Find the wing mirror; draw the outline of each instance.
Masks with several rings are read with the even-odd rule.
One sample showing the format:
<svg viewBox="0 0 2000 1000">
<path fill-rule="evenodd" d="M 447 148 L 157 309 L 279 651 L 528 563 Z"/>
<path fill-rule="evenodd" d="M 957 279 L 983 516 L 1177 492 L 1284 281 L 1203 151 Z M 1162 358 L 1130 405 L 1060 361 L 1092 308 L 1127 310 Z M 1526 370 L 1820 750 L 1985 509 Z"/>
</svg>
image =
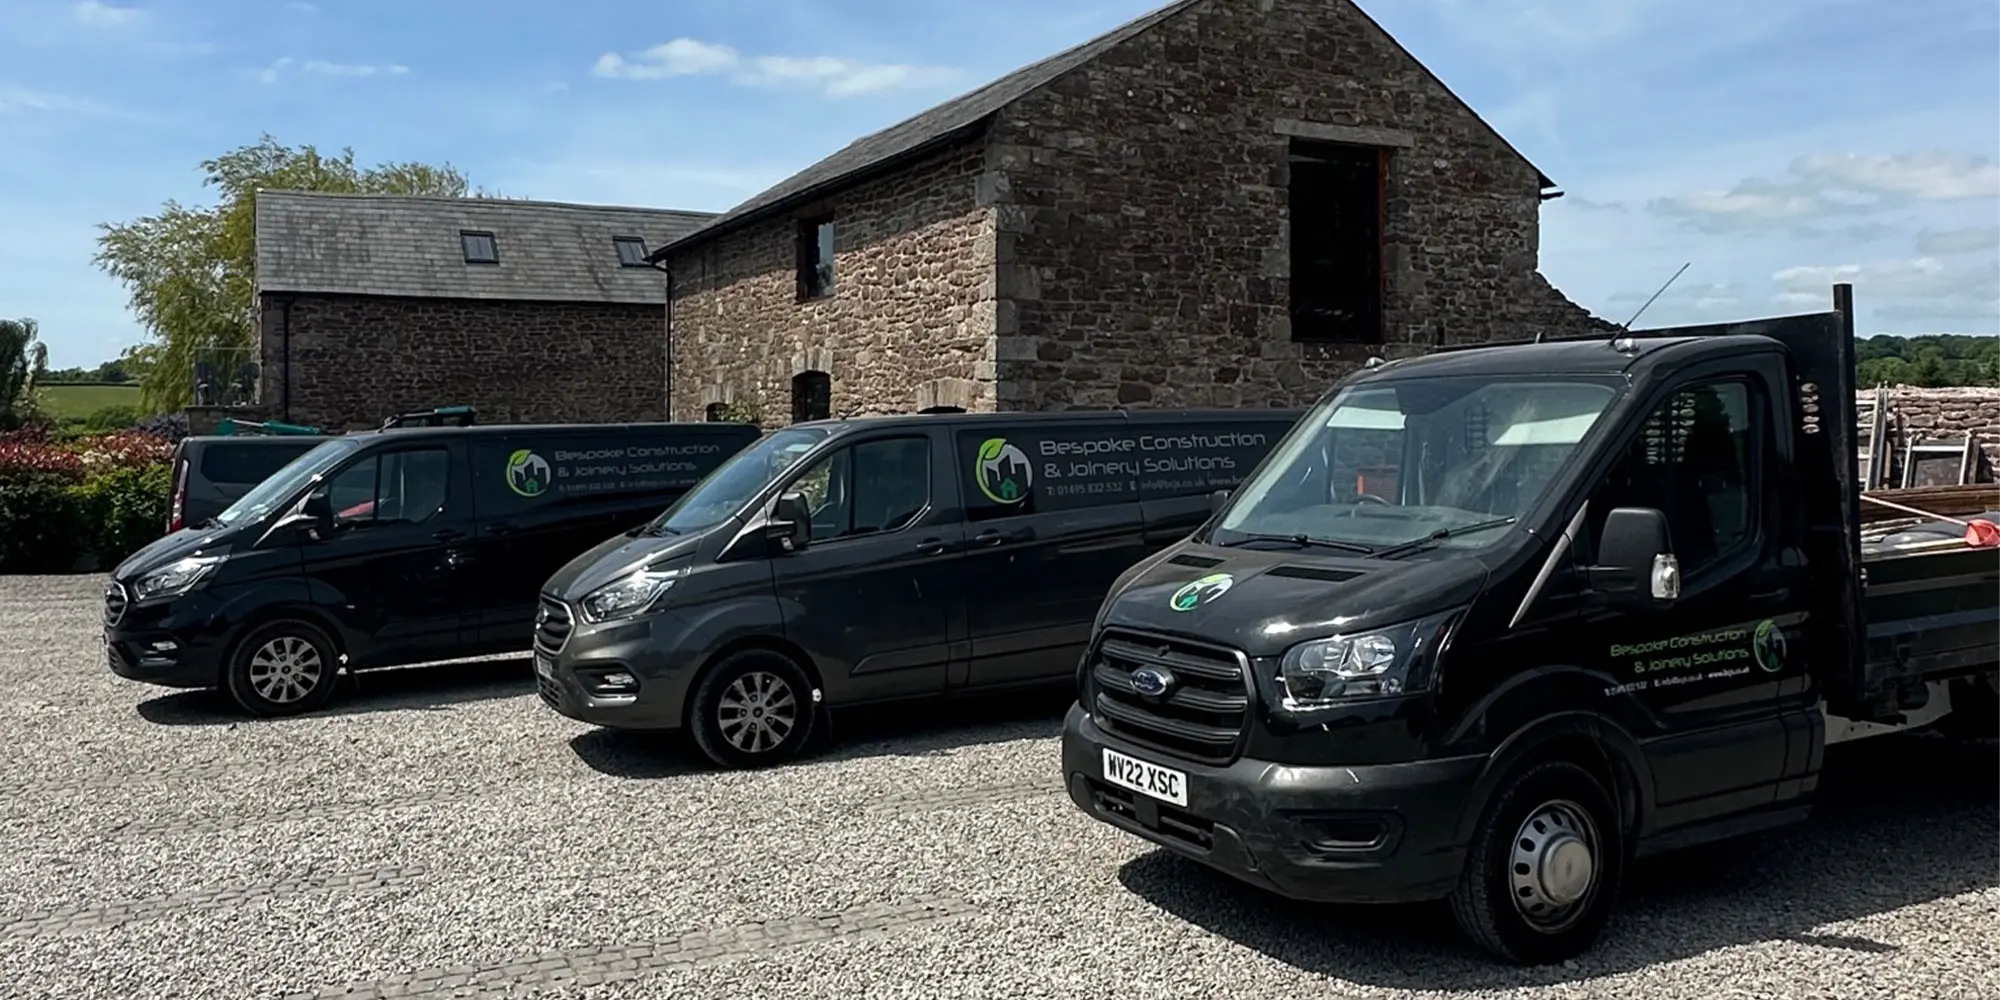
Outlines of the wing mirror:
<svg viewBox="0 0 2000 1000">
<path fill-rule="evenodd" d="M 807 547 L 810 535 L 811 513 L 804 493 L 789 491 L 779 495 L 774 504 L 773 512 L 764 529 L 765 535 L 777 551 L 786 552 L 800 551 Z"/>
<path fill-rule="evenodd" d="M 1680 597 L 1681 583 L 1679 562 L 1673 553 L 1668 523 L 1662 511 L 1650 508 L 1623 507 L 1612 510 L 1605 520 L 1597 548 L 1597 564 L 1586 568 L 1589 588 L 1608 604 L 1629 609 L 1660 608 L 1671 604 Z"/>
<path fill-rule="evenodd" d="M 298 506 L 277 521 L 265 532 L 260 541 L 280 532 L 299 532 L 316 541 L 325 539 L 331 534 L 334 526 L 333 514 L 328 496 L 321 490 L 315 490 L 299 502 Z"/>
</svg>

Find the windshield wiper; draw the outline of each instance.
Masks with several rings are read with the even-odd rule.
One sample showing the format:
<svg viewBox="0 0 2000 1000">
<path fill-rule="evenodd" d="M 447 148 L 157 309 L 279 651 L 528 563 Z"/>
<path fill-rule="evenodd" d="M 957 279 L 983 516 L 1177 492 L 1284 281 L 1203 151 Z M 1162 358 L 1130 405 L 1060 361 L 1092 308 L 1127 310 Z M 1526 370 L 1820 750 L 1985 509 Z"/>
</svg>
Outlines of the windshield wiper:
<svg viewBox="0 0 2000 1000">
<path fill-rule="evenodd" d="M 1220 547 L 1235 547 L 1251 542 L 1262 541 L 1289 544 L 1298 548 L 1321 547 L 1361 554 L 1372 554 L 1375 550 L 1368 546 L 1352 543 L 1314 537 L 1303 534 L 1282 535 L 1278 534 L 1247 534 L 1243 537 L 1227 543 L 1223 543 Z"/>
<path fill-rule="evenodd" d="M 663 524 L 648 524 L 639 532 L 651 537 L 662 537 L 681 534 L 677 530 L 669 527 Z"/>
<path fill-rule="evenodd" d="M 1442 528 L 1425 536 L 1392 546 L 1375 553 L 1377 558 L 1389 558 L 1433 544 L 1446 539 L 1510 525 L 1516 522 L 1517 517 L 1509 516 L 1455 527 Z"/>
</svg>

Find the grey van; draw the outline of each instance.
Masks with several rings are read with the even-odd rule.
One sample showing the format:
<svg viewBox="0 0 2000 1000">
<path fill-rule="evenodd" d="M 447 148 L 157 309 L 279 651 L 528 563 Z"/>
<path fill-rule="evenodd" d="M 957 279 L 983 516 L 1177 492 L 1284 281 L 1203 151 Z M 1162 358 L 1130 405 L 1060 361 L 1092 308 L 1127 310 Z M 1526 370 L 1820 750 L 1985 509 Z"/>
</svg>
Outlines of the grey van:
<svg viewBox="0 0 2000 1000">
<path fill-rule="evenodd" d="M 686 731 L 707 757 L 725 767 L 765 766 L 795 757 L 830 708 L 1071 682 L 1108 586 L 1126 569 L 1206 522 L 1213 492 L 1233 488 L 1292 426 L 1300 411 L 1268 409 L 920 415 L 809 422 L 773 431 L 733 457 L 634 536 L 612 538 L 566 564 L 544 584 L 534 632 L 535 666 L 542 700 L 565 716 L 603 727 Z"/>
<path fill-rule="evenodd" d="M 209 522 L 254 487 L 328 438 L 324 435 L 245 436 L 215 435 L 184 438 L 177 444 L 170 463 L 173 486 L 166 531 L 170 533 Z"/>
</svg>

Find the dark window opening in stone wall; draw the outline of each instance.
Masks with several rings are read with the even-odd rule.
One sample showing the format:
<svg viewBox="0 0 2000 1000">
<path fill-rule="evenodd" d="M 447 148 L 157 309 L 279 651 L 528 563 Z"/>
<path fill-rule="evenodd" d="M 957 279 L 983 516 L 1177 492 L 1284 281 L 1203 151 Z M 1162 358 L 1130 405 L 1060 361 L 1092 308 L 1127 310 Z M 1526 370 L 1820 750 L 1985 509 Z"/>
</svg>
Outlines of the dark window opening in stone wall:
<svg viewBox="0 0 2000 1000">
<path fill-rule="evenodd" d="M 1289 176 L 1290 309 L 1293 340 L 1308 342 L 1377 344 L 1383 341 L 1383 285 L 1382 250 L 1386 149 L 1295 140 L 1291 143 Z"/>
<path fill-rule="evenodd" d="M 461 243 L 464 260 L 469 264 L 497 264 L 497 241 L 494 233 L 477 231 L 460 231 Z"/>
<path fill-rule="evenodd" d="M 830 216 L 801 221 L 798 234 L 798 293 L 801 300 L 825 297 L 832 293 L 835 279 L 834 260 L 835 226 Z"/>
<path fill-rule="evenodd" d="M 793 376 L 791 389 L 792 419 L 794 423 L 826 419 L 830 416 L 830 398 L 831 382 L 829 374 L 821 371 L 806 371 Z"/>
<path fill-rule="evenodd" d="M 725 422 L 727 418 L 727 404 L 720 402 L 706 404 L 704 411 L 704 421 L 709 422 Z"/>
<path fill-rule="evenodd" d="M 938 405 L 924 408 L 918 411 L 921 414 L 951 414 L 968 412 L 962 407 L 947 405 Z"/>
<path fill-rule="evenodd" d="M 648 266 L 645 260 L 647 249 L 642 238 L 636 237 L 615 237 L 613 241 L 620 264 L 624 267 L 641 267 Z"/>
</svg>

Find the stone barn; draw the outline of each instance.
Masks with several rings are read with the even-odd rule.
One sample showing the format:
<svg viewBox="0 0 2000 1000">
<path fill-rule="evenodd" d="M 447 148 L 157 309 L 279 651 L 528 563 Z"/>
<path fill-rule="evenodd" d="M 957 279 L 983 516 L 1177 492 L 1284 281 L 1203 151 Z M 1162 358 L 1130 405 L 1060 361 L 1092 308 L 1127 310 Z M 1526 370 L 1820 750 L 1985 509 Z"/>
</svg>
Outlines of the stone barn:
<svg viewBox="0 0 2000 1000">
<path fill-rule="evenodd" d="M 1347 0 L 1183 0 L 853 143 L 653 253 L 674 276 L 667 317 L 674 416 L 755 411 L 766 425 L 825 415 L 946 409 L 1014 410 L 1122 405 L 1283 407 L 1305 403 L 1372 354 L 1395 356 L 1437 344 L 1610 327 L 1567 299 L 1538 273 L 1538 209 L 1555 185 L 1366 14 Z"/>
<path fill-rule="evenodd" d="M 476 407 L 482 422 L 607 422 L 664 419 L 668 365 L 661 332 L 667 276 L 646 259 L 655 248 L 691 232 L 713 214 L 496 199 L 457 199 L 261 191 L 256 195 L 256 303 L 259 325 L 258 410 L 278 418 L 335 429 L 373 427 L 395 412 L 462 404 Z"/>
</svg>

